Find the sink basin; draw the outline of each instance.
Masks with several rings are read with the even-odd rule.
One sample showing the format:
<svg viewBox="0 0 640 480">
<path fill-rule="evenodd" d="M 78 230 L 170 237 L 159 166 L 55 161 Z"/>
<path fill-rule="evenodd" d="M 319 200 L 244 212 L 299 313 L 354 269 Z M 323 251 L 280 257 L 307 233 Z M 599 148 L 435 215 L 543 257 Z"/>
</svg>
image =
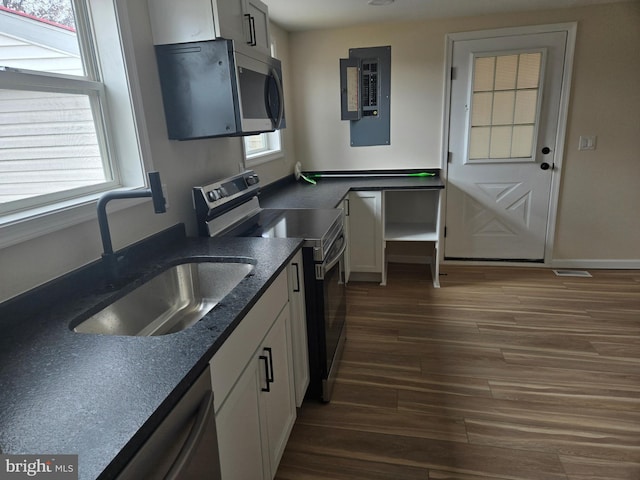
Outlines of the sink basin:
<svg viewBox="0 0 640 480">
<path fill-rule="evenodd" d="M 79 333 L 137 336 L 148 336 L 163 335 L 182 331 L 200 320 L 254 269 L 254 263 L 250 258 L 239 262 L 215 261 L 184 263 L 169 268 L 92 316 L 78 324 L 73 330 Z"/>
</svg>

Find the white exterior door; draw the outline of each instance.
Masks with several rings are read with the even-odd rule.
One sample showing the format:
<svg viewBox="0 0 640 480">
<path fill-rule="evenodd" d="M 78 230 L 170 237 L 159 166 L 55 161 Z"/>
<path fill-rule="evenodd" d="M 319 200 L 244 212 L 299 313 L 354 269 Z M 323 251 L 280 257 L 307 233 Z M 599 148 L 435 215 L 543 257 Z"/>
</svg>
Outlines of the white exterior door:
<svg viewBox="0 0 640 480">
<path fill-rule="evenodd" d="M 449 138 L 449 158 L 448 162 L 445 255 L 446 259 L 544 261 L 552 179 L 562 91 L 567 31 L 546 32 L 457 41 L 453 43 Z"/>
</svg>

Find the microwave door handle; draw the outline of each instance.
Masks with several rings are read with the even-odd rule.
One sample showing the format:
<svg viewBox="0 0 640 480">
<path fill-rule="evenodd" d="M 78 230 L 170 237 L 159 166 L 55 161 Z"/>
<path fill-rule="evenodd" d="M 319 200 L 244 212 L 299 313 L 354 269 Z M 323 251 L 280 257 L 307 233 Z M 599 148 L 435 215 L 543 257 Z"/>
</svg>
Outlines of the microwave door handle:
<svg viewBox="0 0 640 480">
<path fill-rule="evenodd" d="M 280 78 L 276 69 L 272 67 L 271 70 L 271 74 L 274 80 L 278 93 L 278 113 L 276 119 L 274 119 L 276 129 L 280 127 L 284 114 L 284 97 L 282 83 Z"/>
</svg>

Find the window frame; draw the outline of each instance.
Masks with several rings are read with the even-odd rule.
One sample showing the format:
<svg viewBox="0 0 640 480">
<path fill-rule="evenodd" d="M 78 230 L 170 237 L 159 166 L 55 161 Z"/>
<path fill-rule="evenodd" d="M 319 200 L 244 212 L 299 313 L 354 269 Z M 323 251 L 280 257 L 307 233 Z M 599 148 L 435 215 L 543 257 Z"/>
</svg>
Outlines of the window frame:
<svg viewBox="0 0 640 480">
<path fill-rule="evenodd" d="M 243 153 L 245 161 L 245 165 L 249 167 L 266 163 L 284 156 L 282 145 L 282 139 L 281 130 L 274 130 L 276 131 L 257 134 L 264 137 L 267 148 L 263 150 L 253 153 L 248 153 L 247 139 L 250 137 L 243 137 Z"/>
<path fill-rule="evenodd" d="M 150 144 L 144 119 L 142 101 L 140 85 L 138 81 L 131 26 L 128 20 L 127 0 L 115 0 L 108 2 L 97 0 L 73 0 L 76 16 L 76 22 L 80 51 L 90 53 L 91 61 L 84 63 L 88 78 L 49 73 L 10 69 L 1 72 L 7 81 L 16 82 L 28 79 L 31 87 L 47 88 L 47 82 L 52 81 L 48 88 L 66 93 L 66 84 L 91 92 L 92 101 L 100 103 L 100 118 L 94 118 L 94 122 L 102 122 L 103 128 L 96 127 L 99 142 L 111 170 L 111 180 L 77 190 L 74 194 L 47 203 L 0 215 L 0 248 L 6 247 L 64 229 L 95 218 L 97 200 L 102 193 L 119 188 L 137 189 L 145 187 L 145 171 L 154 170 L 150 158 Z M 116 209 L 120 210 L 147 201 L 146 199 L 119 202 Z"/>
<path fill-rule="evenodd" d="M 537 48 L 535 49 L 525 49 L 507 50 L 495 52 L 484 52 L 481 54 L 470 56 L 470 67 L 472 74 L 471 85 L 469 90 L 467 124 L 467 137 L 465 143 L 465 163 L 481 164 L 484 163 L 498 163 L 507 161 L 510 163 L 530 163 L 535 161 L 535 151 L 539 133 L 539 118 L 541 113 L 544 82 L 544 76 L 546 72 L 547 52 L 547 48 Z M 532 125 L 533 129 L 531 150 L 529 156 L 490 157 L 471 157 L 471 150 L 473 122 L 473 111 L 474 103 L 473 98 L 475 93 L 474 88 L 476 60 L 480 58 L 484 58 L 514 55 L 522 55 L 525 54 L 540 54 L 541 58 L 538 74 L 538 80 L 536 104 L 534 123 Z M 487 127 L 492 129 L 500 125 L 494 125 L 491 120 Z M 494 90 L 490 90 L 492 94 L 508 90 Z M 512 90 L 516 93 L 519 89 L 517 87 Z M 512 128 L 519 124 L 511 123 Z M 513 132 L 509 140 L 512 142 Z"/>
</svg>

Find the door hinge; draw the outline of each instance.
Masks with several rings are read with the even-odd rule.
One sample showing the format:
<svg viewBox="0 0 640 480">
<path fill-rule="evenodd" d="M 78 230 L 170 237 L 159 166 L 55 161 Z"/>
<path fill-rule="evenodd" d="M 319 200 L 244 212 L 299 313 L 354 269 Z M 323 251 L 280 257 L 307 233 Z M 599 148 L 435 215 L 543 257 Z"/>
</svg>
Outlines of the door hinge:
<svg viewBox="0 0 640 480">
<path fill-rule="evenodd" d="M 447 235 L 447 228 L 448 227 L 444 226 L 444 235 L 445 239 Z"/>
<path fill-rule="evenodd" d="M 452 153 L 450 150 L 447 154 L 447 163 L 451 163 L 452 161 Z"/>
<path fill-rule="evenodd" d="M 457 71 L 456 72 L 456 67 L 451 67 L 450 78 L 451 80 L 455 80 L 456 79 L 456 75 Z"/>
</svg>

